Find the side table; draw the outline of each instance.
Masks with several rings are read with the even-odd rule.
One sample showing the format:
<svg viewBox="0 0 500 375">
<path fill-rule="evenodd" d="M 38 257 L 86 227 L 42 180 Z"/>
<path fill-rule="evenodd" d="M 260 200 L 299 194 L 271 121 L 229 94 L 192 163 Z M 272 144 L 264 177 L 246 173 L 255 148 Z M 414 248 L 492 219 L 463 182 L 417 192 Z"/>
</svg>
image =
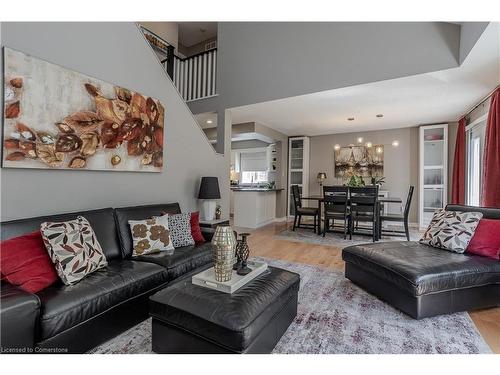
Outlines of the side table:
<svg viewBox="0 0 500 375">
<path fill-rule="evenodd" d="M 203 235 L 206 241 L 211 241 L 212 238 L 214 234 L 216 227 L 220 225 L 229 225 L 229 220 L 227 219 L 213 219 L 215 220 L 206 221 L 204 220 L 200 220 L 200 227 Z"/>
</svg>

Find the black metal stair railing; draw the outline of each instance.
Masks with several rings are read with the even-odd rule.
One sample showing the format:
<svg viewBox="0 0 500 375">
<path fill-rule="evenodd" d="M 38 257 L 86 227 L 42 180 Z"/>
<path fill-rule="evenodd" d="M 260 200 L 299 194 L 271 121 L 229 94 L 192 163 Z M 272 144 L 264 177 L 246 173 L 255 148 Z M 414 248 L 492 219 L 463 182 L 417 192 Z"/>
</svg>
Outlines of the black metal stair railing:
<svg viewBox="0 0 500 375">
<path fill-rule="evenodd" d="M 217 89 L 216 85 L 217 77 L 217 48 L 211 49 L 186 58 L 181 58 L 175 55 L 175 47 L 162 38 L 158 35 L 142 26 L 140 28 L 151 47 L 161 60 L 162 65 L 185 101 L 189 101 L 201 99 L 217 95 Z"/>
<path fill-rule="evenodd" d="M 162 61 L 167 72 L 171 77 L 181 96 L 187 101 L 196 100 L 213 96 L 217 94 L 216 80 L 217 76 L 217 49 L 212 49 L 183 59 L 178 57 L 173 54 Z"/>
</svg>

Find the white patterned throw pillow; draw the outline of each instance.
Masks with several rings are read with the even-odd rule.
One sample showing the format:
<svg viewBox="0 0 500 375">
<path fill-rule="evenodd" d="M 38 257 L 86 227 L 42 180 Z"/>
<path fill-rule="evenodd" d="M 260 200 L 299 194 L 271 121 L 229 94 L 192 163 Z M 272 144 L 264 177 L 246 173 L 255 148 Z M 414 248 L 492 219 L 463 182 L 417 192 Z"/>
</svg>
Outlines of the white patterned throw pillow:
<svg viewBox="0 0 500 375">
<path fill-rule="evenodd" d="M 190 221 L 191 217 L 191 213 L 183 213 L 179 214 L 168 214 L 169 227 L 171 231 L 171 236 L 173 244 L 175 248 L 194 245 L 195 243 L 191 233 L 191 226 Z"/>
<path fill-rule="evenodd" d="M 99 269 L 107 266 L 107 260 L 90 224 L 84 217 L 78 216 L 76 220 L 61 222 L 46 222 L 42 223 L 40 229 L 45 246 L 59 276 L 65 285 L 70 285 L 76 283 L 91 273 Z"/>
<path fill-rule="evenodd" d="M 435 212 L 429 225 L 420 242 L 424 244 L 458 253 L 464 253 L 483 215 L 479 212 L 470 212 L 448 211 L 442 209 Z"/>
<path fill-rule="evenodd" d="M 166 251 L 167 253 L 173 253 L 174 249 L 171 238 L 168 219 L 167 217 L 152 217 L 154 218 L 143 220 L 132 220 L 128 221 L 132 235 L 133 245 L 133 251 L 132 256 L 144 255 Z"/>
</svg>

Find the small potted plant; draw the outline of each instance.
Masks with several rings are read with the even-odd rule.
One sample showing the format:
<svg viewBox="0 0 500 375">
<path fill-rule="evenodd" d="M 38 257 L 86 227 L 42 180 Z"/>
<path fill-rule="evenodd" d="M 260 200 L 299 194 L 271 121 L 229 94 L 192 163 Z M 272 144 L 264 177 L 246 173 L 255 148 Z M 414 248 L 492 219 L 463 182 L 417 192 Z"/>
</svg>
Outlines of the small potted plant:
<svg viewBox="0 0 500 375">
<path fill-rule="evenodd" d="M 385 177 L 383 176 L 371 176 L 371 184 L 374 185 L 378 185 L 380 186 L 385 183 Z"/>
<path fill-rule="evenodd" d="M 216 208 L 215 212 L 215 216 L 217 220 L 221 218 L 222 213 L 222 209 L 221 205 L 217 205 Z"/>
<path fill-rule="evenodd" d="M 353 187 L 361 187 L 365 186 L 365 183 L 363 177 L 359 175 L 352 175 L 346 184 L 346 186 Z"/>
</svg>

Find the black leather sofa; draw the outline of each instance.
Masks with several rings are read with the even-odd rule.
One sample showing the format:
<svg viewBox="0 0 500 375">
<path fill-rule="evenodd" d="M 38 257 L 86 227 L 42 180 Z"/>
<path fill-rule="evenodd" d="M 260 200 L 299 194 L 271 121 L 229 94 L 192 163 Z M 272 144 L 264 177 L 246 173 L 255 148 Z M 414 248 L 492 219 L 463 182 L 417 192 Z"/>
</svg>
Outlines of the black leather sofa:
<svg viewBox="0 0 500 375">
<path fill-rule="evenodd" d="M 345 262 L 345 276 L 359 286 L 416 319 L 438 315 L 489 307 L 500 306 L 500 262 L 486 257 L 466 254 L 459 254 L 435 248 L 415 242 L 385 242 L 353 246 L 343 249 L 342 257 Z M 445 209 L 453 211 L 481 211 L 484 218 L 500 220 L 500 209 L 484 208 L 456 205 L 448 205 Z"/>
<path fill-rule="evenodd" d="M 211 252 L 209 243 L 176 249 L 173 255 L 161 254 L 131 258 L 132 246 L 128 220 L 147 218 L 164 212 L 181 213 L 178 203 L 168 204 L 131 207 L 114 209 L 110 208 L 10 221 L 1 223 L 1 240 L 7 239 L 34 231 L 45 221 L 60 221 L 73 219 L 78 215 L 84 216 L 91 224 L 107 258 L 108 266 L 91 274 L 73 286 L 67 286 L 59 282 L 35 294 L 29 294 L 5 282 L 1 286 L 1 345 L 4 352 L 80 353 L 85 352 L 149 317 L 149 296 L 181 276 L 185 276 L 211 261 Z"/>
</svg>

